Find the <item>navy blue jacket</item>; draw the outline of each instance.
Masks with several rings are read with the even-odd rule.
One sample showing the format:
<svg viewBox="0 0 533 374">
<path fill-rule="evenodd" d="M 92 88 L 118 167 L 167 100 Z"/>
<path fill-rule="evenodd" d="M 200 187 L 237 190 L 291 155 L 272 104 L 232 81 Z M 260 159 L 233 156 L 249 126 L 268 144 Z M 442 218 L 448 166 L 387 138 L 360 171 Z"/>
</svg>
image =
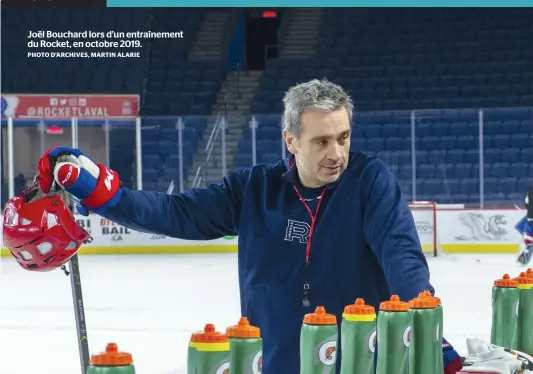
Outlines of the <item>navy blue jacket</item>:
<svg viewBox="0 0 533 374">
<path fill-rule="evenodd" d="M 103 215 L 122 225 L 135 230 L 191 240 L 209 240 L 228 235 L 238 235 L 238 262 L 242 315 L 261 328 L 264 346 L 263 355 L 263 374 L 299 374 L 299 337 L 304 314 L 313 312 L 318 305 L 324 306 L 327 312 L 335 314 L 340 322 L 344 306 L 361 298 L 378 309 L 380 301 L 389 299 L 391 294 L 398 294 L 402 300 L 409 300 L 425 289 L 433 290 L 429 282 L 429 270 L 420 244 L 412 215 L 395 178 L 383 162 L 360 153 L 351 153 L 348 166 L 337 182 L 327 186 L 322 198 L 323 188 L 309 189 L 300 185 L 295 167 L 289 167 L 289 159 L 283 160 L 273 166 L 257 165 L 226 176 L 220 185 L 213 185 L 205 189 L 193 189 L 177 195 L 125 189 L 119 203 Z M 313 233 L 308 266 L 306 266 L 306 249 L 311 223 L 309 212 L 297 196 L 295 185 L 313 213 L 318 202 L 322 200 Z M 311 305 L 305 307 L 302 298 L 304 283 L 309 285 L 308 299 Z M 337 369 L 341 359 L 339 350 Z"/>
</svg>

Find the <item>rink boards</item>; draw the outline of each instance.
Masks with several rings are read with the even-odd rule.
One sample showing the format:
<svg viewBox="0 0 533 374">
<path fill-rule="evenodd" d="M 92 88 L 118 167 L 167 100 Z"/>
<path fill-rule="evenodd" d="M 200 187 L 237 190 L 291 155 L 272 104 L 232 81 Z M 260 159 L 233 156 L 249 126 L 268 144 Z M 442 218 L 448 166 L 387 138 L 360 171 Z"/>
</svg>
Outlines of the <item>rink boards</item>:
<svg viewBox="0 0 533 374">
<path fill-rule="evenodd" d="M 414 210 L 413 215 L 422 244 L 424 248 L 432 247 L 432 239 L 436 231 L 439 245 L 442 251 L 449 253 L 515 253 L 519 250 L 522 240 L 522 236 L 514 226 L 525 216 L 525 210 L 517 209 L 438 209 L 436 224 L 433 218 L 433 212 L 426 210 Z M 218 253 L 237 252 L 238 237 L 229 237 L 208 241 L 190 241 L 171 238 L 160 235 L 154 235 L 138 232 L 125 228 L 97 215 L 91 215 L 87 217 L 76 215 L 79 224 L 92 234 L 93 241 L 80 249 L 80 254 L 161 254 L 184 253 Z M 1 256 L 8 256 L 9 252 L 2 248 Z"/>
</svg>

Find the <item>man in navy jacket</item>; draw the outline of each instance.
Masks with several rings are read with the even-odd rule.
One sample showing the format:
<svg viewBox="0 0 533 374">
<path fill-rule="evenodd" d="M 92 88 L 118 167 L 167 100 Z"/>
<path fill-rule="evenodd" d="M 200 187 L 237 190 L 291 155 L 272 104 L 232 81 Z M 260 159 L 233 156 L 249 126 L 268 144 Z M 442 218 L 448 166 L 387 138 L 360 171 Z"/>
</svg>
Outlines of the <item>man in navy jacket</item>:
<svg viewBox="0 0 533 374">
<path fill-rule="evenodd" d="M 397 293 L 405 302 L 425 290 L 433 291 L 426 259 L 422 251 L 412 215 L 395 178 L 382 161 L 358 152 L 350 153 L 351 120 L 353 108 L 351 100 L 342 88 L 325 80 L 313 80 L 293 87 L 286 94 L 284 100 L 284 139 L 292 156 L 272 166 L 256 165 L 226 176 L 220 185 L 212 185 L 204 189 L 192 189 L 176 195 L 145 191 L 134 191 L 121 186 L 118 174 L 103 165 L 96 165 L 79 150 L 62 147 L 49 149 L 39 162 L 39 183 L 44 192 L 51 188 L 54 179 L 63 188 L 79 199 L 79 211 L 84 214 L 91 210 L 121 225 L 135 230 L 190 240 L 210 240 L 229 235 L 238 235 L 239 250 L 238 261 L 242 315 L 261 328 L 264 341 L 263 374 L 299 374 L 299 337 L 303 316 L 321 305 L 340 320 L 344 306 L 361 298 L 378 309 L 380 302 Z M 461 365 L 453 348 L 448 349 L 451 355 L 444 359 L 450 374 Z M 70 156 L 58 160 L 58 155 Z"/>
</svg>

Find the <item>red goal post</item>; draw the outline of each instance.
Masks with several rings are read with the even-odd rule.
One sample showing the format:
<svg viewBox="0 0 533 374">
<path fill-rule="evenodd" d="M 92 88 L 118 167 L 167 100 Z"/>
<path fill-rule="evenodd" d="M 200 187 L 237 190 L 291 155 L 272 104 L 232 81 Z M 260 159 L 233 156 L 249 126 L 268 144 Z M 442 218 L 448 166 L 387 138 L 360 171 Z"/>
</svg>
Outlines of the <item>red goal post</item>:
<svg viewBox="0 0 533 374">
<path fill-rule="evenodd" d="M 413 216 L 420 241 L 422 246 L 423 252 L 428 255 L 437 256 L 439 252 L 438 247 L 437 207 L 436 202 L 426 201 L 413 201 L 408 203 Z"/>
</svg>

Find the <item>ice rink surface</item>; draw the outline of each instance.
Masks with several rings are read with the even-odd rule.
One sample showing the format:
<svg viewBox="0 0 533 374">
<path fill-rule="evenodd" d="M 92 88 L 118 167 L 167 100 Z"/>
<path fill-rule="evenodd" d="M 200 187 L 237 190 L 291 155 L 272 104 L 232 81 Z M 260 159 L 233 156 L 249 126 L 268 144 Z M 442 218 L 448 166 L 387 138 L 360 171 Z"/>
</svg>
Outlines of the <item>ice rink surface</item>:
<svg viewBox="0 0 533 374">
<path fill-rule="evenodd" d="M 90 352 L 104 351 L 107 342 L 117 342 L 119 349 L 132 353 L 138 374 L 186 374 L 187 345 L 191 332 L 202 329 L 206 322 L 214 323 L 219 331 L 236 323 L 240 315 L 236 254 L 203 255 L 107 256 L 81 256 L 80 261 Z M 0 265 L 0 374 L 79 374 L 80 369 L 75 322 L 69 278 L 60 270 L 47 273 L 33 273 L 24 271 L 10 258 L 3 258 Z M 445 313 L 444 334 L 461 354 L 465 353 L 465 338 L 469 336 L 489 340 L 491 319 L 491 290 L 493 281 L 506 273 L 515 276 L 525 269 L 516 264 L 514 255 L 444 255 L 428 259 L 437 296 L 441 297 Z"/>
</svg>

